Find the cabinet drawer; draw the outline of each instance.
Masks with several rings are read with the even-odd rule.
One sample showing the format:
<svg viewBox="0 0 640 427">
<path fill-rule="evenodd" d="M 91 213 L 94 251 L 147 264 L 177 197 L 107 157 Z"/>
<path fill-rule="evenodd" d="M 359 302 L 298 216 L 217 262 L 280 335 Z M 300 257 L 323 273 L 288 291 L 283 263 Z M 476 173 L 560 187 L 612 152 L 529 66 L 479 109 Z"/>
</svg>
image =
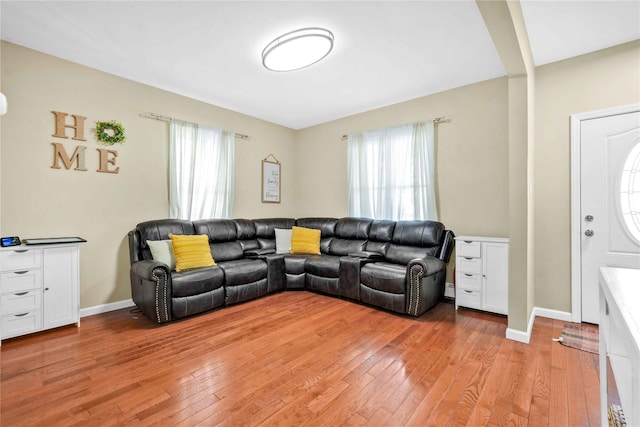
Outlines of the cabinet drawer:
<svg viewBox="0 0 640 427">
<path fill-rule="evenodd" d="M 42 277 L 41 270 L 38 269 L 34 270 L 25 270 L 3 273 L 0 274 L 0 293 L 12 293 L 43 288 L 42 287 Z"/>
<path fill-rule="evenodd" d="M 456 246 L 456 254 L 459 256 L 466 257 L 477 258 L 481 257 L 481 243 L 478 241 L 457 240 Z"/>
<path fill-rule="evenodd" d="M 11 250 L 5 250 L 0 252 L 0 271 L 4 272 L 9 271 L 30 269 L 35 268 L 39 268 L 41 264 L 41 250 L 37 249 L 15 249 Z"/>
<path fill-rule="evenodd" d="M 482 277 L 478 274 L 463 273 L 456 271 L 456 287 L 466 290 L 475 290 L 479 291 L 481 288 Z"/>
<path fill-rule="evenodd" d="M 482 260 L 479 258 L 474 258 L 458 256 L 456 258 L 456 272 L 475 274 L 482 274 Z"/>
<path fill-rule="evenodd" d="M 41 309 L 42 292 L 38 290 L 36 291 L 30 291 L 18 292 L 10 294 L 5 294 L 0 297 L 0 311 L 2 315 L 22 313 Z"/>
<path fill-rule="evenodd" d="M 481 308 L 481 296 L 480 291 L 476 291 L 468 290 L 456 289 L 456 306 L 462 306 L 479 309 Z"/>
<path fill-rule="evenodd" d="M 42 317 L 40 309 L 31 311 L 2 316 L 1 321 L 1 335 L 3 339 L 28 333 L 38 331 L 42 329 Z"/>
</svg>

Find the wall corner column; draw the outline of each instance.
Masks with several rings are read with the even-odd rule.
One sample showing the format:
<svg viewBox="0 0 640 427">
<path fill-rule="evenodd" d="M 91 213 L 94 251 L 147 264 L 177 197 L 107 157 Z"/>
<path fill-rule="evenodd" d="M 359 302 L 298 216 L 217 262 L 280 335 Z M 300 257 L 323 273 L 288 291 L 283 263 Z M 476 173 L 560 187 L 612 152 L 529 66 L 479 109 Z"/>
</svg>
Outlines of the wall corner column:
<svg viewBox="0 0 640 427">
<path fill-rule="evenodd" d="M 535 69 L 520 3 L 512 0 L 475 0 L 493 40 L 508 77 L 508 108 L 509 234 L 510 244 L 508 329 L 528 334 L 529 320 L 533 312 L 534 296 L 534 206 L 533 177 Z"/>
</svg>

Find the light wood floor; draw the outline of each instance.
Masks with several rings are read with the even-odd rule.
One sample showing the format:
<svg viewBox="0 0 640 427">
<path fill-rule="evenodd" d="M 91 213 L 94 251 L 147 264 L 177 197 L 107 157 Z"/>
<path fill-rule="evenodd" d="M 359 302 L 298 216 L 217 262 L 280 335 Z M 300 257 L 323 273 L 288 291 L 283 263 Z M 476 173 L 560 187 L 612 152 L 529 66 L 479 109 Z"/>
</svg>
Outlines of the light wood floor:
<svg viewBox="0 0 640 427">
<path fill-rule="evenodd" d="M 536 319 L 530 346 L 505 339 L 506 318 L 461 308 L 456 314 L 452 303 L 444 303 L 417 319 L 407 318 L 348 302 L 307 292 L 285 292 L 158 327 L 144 316 L 124 310 L 83 318 L 80 329 L 73 326 L 4 341 L 1 348 L 1 426 L 5 426 L 214 425 L 336 426 L 341 425 L 400 426 L 595 426 L 599 424 L 598 356 L 551 341 L 559 336 L 564 322 Z"/>
</svg>

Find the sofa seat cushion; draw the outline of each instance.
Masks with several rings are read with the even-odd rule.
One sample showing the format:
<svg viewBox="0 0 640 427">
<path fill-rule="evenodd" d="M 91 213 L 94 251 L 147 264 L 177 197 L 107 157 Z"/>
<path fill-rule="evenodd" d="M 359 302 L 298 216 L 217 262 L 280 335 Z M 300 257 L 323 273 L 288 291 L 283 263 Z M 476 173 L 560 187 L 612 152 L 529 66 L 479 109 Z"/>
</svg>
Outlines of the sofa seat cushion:
<svg viewBox="0 0 640 427">
<path fill-rule="evenodd" d="M 267 279 L 262 279 L 253 283 L 240 284 L 233 286 L 226 286 L 225 290 L 226 293 L 225 300 L 226 305 L 230 305 L 245 301 L 251 300 L 266 295 L 268 290 L 267 287 Z"/>
<path fill-rule="evenodd" d="M 305 266 L 305 273 L 321 277 L 334 278 L 338 278 L 340 263 L 340 256 L 322 255 L 320 256 L 309 256 L 306 261 Z"/>
<path fill-rule="evenodd" d="M 180 318 L 196 314 L 214 309 L 223 306 L 225 302 L 225 291 L 224 287 L 220 287 L 220 288 L 210 291 L 193 295 L 189 295 L 181 297 L 173 297 L 171 300 L 171 307 L 173 318 Z"/>
<path fill-rule="evenodd" d="M 330 295 L 339 296 L 339 278 L 330 278 L 308 274 L 307 274 L 305 278 L 305 287 L 306 289 L 315 291 Z"/>
<path fill-rule="evenodd" d="M 398 313 L 407 314 L 406 305 L 406 295 L 387 292 L 374 289 L 361 285 L 360 288 L 360 301 L 363 303 L 378 307 Z"/>
<path fill-rule="evenodd" d="M 224 283 L 224 272 L 218 267 L 208 267 L 206 268 L 194 269 L 181 272 L 171 272 L 172 282 L 172 297 L 183 297 L 195 295 L 211 291 L 222 287 Z"/>
<path fill-rule="evenodd" d="M 406 294 L 406 282 L 405 278 L 406 272 L 406 266 L 402 265 L 383 262 L 365 264 L 362 268 L 360 274 L 360 280 L 362 284 L 370 288 L 388 293 L 401 294 Z"/>
<path fill-rule="evenodd" d="M 225 286 L 233 286 L 255 282 L 256 282 L 267 277 L 267 265 L 265 261 L 260 259 L 241 259 L 237 260 L 227 261 L 218 263 L 218 264 L 224 272 L 225 280 Z"/>
</svg>

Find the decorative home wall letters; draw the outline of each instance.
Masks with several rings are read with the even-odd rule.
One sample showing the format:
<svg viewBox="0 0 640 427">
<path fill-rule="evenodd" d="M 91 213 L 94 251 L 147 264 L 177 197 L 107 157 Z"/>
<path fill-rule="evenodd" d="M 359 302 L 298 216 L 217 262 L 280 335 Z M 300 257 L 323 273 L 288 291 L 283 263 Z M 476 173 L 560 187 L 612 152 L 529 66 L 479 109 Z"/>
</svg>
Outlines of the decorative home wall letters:
<svg viewBox="0 0 640 427">
<path fill-rule="evenodd" d="M 52 142 L 53 148 L 53 163 L 51 168 L 56 169 L 61 169 L 63 165 L 65 169 L 71 169 L 75 163 L 74 171 L 87 171 L 85 164 L 85 158 L 86 146 L 80 145 L 76 146 L 71 156 L 68 155 L 64 145 L 59 142 Z M 52 111 L 55 117 L 55 131 L 52 136 L 56 138 L 69 139 L 67 135 L 67 129 L 73 129 L 73 136 L 71 139 L 79 141 L 86 141 L 84 134 L 84 124 L 86 117 L 80 115 L 72 114 L 73 124 L 68 124 L 67 119 L 68 113 L 56 111 Z M 99 168 L 95 171 L 99 172 L 117 174 L 121 168 L 116 166 L 116 159 L 119 153 L 115 150 L 102 148 L 95 149 L 99 154 Z M 96 122 L 101 123 L 117 124 L 119 133 L 122 135 L 122 140 L 117 142 L 124 142 L 124 128 L 118 123 L 113 121 L 111 122 Z"/>
</svg>

